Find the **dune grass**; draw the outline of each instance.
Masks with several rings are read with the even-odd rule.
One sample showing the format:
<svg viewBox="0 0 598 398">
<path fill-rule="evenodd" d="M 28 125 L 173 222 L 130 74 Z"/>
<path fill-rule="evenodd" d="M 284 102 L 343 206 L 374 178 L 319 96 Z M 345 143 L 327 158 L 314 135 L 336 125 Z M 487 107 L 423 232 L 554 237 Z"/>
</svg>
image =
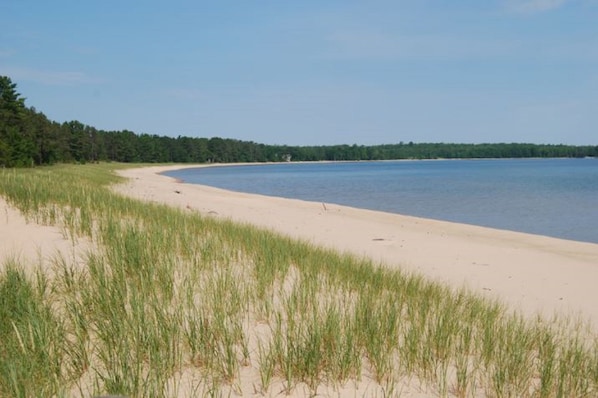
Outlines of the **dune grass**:
<svg viewBox="0 0 598 398">
<path fill-rule="evenodd" d="M 428 281 L 420 276 L 383 268 L 364 260 L 346 256 L 250 226 L 212 219 L 193 213 L 121 197 L 110 190 L 109 185 L 120 181 L 111 171 L 123 165 L 103 164 L 0 171 L 0 194 L 33 222 L 58 226 L 68 240 L 90 239 L 95 246 L 77 267 L 64 259 L 54 259 L 54 264 L 41 264 L 34 275 L 25 274 L 16 260 L 4 259 L 0 276 L 0 396 L 23 397 L 119 394 L 131 397 L 212 396 L 243 394 L 277 395 L 303 389 L 307 394 L 331 394 L 350 383 L 358 385 L 357 396 L 397 396 L 406 380 L 437 396 L 546 397 L 577 397 L 598 395 L 598 345 L 593 334 L 583 323 L 561 319 L 527 319 L 490 300 Z"/>
</svg>

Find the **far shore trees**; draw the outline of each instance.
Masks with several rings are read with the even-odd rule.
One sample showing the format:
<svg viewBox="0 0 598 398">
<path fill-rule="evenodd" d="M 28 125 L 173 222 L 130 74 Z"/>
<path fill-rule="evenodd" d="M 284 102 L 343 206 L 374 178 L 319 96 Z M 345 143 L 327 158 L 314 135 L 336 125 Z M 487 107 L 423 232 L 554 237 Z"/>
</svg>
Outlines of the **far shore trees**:
<svg viewBox="0 0 598 398">
<path fill-rule="evenodd" d="M 0 167 L 27 167 L 58 163 L 81 163 L 103 161 L 155 163 L 213 163 L 304 161 L 361 161 L 365 160 L 489 158 L 582 157 L 598 157 L 598 146 L 542 145 L 527 143 L 487 143 L 477 144 L 455 143 L 404 143 L 367 146 L 359 145 L 300 146 L 270 145 L 233 139 L 180 136 L 174 137 L 135 133 L 129 130 L 113 131 L 100 130 L 76 120 L 60 123 L 50 120 L 42 113 L 32 107 L 28 108 L 15 83 L 7 76 L 0 76 Z"/>
</svg>

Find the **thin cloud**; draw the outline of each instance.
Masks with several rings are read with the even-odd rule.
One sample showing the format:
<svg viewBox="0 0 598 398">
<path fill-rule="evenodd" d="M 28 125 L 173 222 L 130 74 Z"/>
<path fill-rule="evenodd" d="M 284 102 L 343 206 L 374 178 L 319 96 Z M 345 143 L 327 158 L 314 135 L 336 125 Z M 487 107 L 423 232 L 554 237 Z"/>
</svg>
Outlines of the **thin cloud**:
<svg viewBox="0 0 598 398">
<path fill-rule="evenodd" d="M 506 4 L 506 8 L 510 11 L 515 13 L 526 14 L 540 13 L 556 9 L 561 7 L 570 2 L 572 0 L 507 0 Z"/>
<path fill-rule="evenodd" d="M 417 35 L 413 36 L 389 35 L 373 32 L 364 31 L 354 32 L 340 31 L 329 35 L 328 40 L 332 50 L 327 55 L 335 58 L 358 59 L 456 59 L 476 57 L 487 58 L 507 56 L 517 50 L 517 46 L 513 43 L 506 41 L 458 37 L 448 37 L 436 35 Z"/>
<path fill-rule="evenodd" d="M 0 70 L 0 74 L 7 75 L 16 80 L 20 80 L 31 81 L 48 85 L 70 86 L 84 84 L 95 83 L 96 81 L 85 74 L 86 73 L 71 71 L 47 71 L 23 67 L 2 67 Z"/>
<path fill-rule="evenodd" d="M 510 39 L 506 38 L 502 39 L 479 37 L 449 36 L 433 35 L 394 35 L 381 33 L 376 31 L 362 30 L 358 31 L 335 31 L 327 37 L 328 49 L 322 56 L 326 59 L 381 61 L 388 60 L 437 60 L 441 61 L 452 60 L 538 59 L 551 60 L 567 59 L 586 62 L 598 60 L 598 49 L 595 44 L 594 38 L 579 39 L 574 42 L 564 39 L 556 39 L 549 42 L 537 37 Z"/>
</svg>

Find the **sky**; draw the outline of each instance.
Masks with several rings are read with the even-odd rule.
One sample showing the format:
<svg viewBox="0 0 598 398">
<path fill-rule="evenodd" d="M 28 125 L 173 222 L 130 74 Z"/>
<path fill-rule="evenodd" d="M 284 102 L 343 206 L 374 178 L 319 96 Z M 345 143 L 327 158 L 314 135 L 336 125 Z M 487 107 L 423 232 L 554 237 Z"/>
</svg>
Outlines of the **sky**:
<svg viewBox="0 0 598 398">
<path fill-rule="evenodd" d="M 326 145 L 343 144 L 372 145 L 405 142 L 447 142 L 458 143 L 525 142 L 543 144 L 598 145 L 598 0 L 305 0 L 297 1 L 271 0 L 167 1 L 145 0 L 1 0 L 0 5 L 0 75 L 10 76 L 27 103 L 57 122 L 76 120 L 102 130 L 123 130 L 168 136 L 223 137 L 269 144 L 302 145 Z"/>
</svg>

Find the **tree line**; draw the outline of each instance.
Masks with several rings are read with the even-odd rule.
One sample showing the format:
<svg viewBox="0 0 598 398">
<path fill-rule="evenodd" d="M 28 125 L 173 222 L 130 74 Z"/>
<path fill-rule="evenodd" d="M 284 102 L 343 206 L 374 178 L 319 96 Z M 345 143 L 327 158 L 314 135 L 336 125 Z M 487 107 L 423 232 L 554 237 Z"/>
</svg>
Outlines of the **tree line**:
<svg viewBox="0 0 598 398">
<path fill-rule="evenodd" d="M 433 143 L 402 143 L 370 146 L 356 145 L 307 146 L 267 145 L 253 142 L 215 137 L 210 138 L 181 136 L 175 137 L 144 134 L 138 134 L 129 130 L 113 131 L 100 130 L 77 121 L 59 122 L 49 120 L 44 114 L 33 107 L 27 107 L 24 98 L 18 93 L 16 84 L 7 76 L 0 76 L 0 167 L 26 167 L 59 163 L 80 163 L 105 161 L 159 163 L 249 162 L 371 160 L 458 158 L 517 158 L 540 157 L 598 157 L 598 146 L 544 145 L 521 143 L 467 144 Z"/>
</svg>

